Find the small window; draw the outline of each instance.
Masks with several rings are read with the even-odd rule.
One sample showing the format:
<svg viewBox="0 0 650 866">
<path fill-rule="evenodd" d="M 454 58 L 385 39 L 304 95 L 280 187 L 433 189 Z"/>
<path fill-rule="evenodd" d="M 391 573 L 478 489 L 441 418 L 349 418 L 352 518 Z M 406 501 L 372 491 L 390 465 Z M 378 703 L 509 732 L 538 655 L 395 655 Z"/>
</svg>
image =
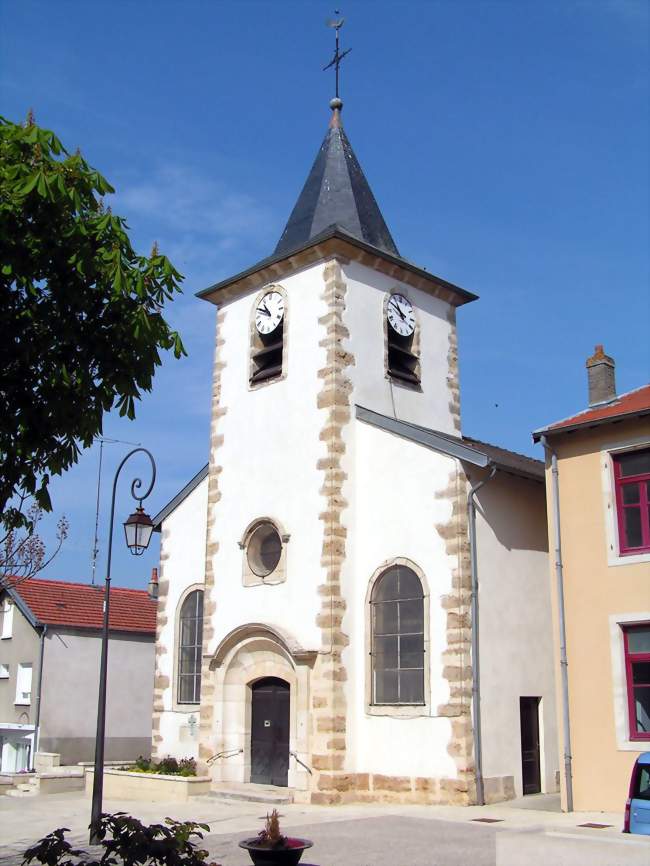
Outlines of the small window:
<svg viewBox="0 0 650 866">
<path fill-rule="evenodd" d="M 8 679 L 9 677 L 9 668 L 8 664 L 0 663 L 0 679 Z"/>
<path fill-rule="evenodd" d="M 616 501 L 619 535 L 620 554 L 634 554 L 650 552 L 650 449 L 642 449 L 614 456 L 613 460 L 616 494 Z"/>
<path fill-rule="evenodd" d="M 184 704 L 200 704 L 202 652 L 203 612 L 203 591 L 195 590 L 188 595 L 182 604 L 179 621 L 178 674 L 178 691 L 177 702 Z"/>
<path fill-rule="evenodd" d="M 286 579 L 286 545 L 289 539 L 289 535 L 279 528 L 275 521 L 268 518 L 259 518 L 246 529 L 242 538 L 238 543 L 244 553 L 243 560 L 243 585 L 248 586 L 270 585 L 282 582 Z"/>
<path fill-rule="evenodd" d="M 32 672 L 32 663 L 19 663 L 17 670 L 16 695 L 15 704 L 20 705 L 27 705 L 31 704 Z"/>
<path fill-rule="evenodd" d="M 372 703 L 376 705 L 421 705 L 425 703 L 424 688 L 424 595 L 421 582 L 416 573 L 406 566 L 398 565 L 389 568 L 380 576 L 374 585 L 371 598 L 372 660 Z"/>
<path fill-rule="evenodd" d="M 646 625 L 630 627 L 624 630 L 624 638 L 630 733 L 630 740 L 650 740 L 650 624 Z"/>
<path fill-rule="evenodd" d="M 8 639 L 12 637 L 13 623 L 13 617 L 14 605 L 7 599 L 5 599 L 3 604 L 1 613 L 2 619 L 0 634 L 0 639 Z"/>
<path fill-rule="evenodd" d="M 246 554 L 251 572 L 260 577 L 266 577 L 274 571 L 279 563 L 282 551 L 282 541 L 279 533 L 274 525 L 269 522 L 263 522 L 253 530 L 248 541 Z"/>
</svg>

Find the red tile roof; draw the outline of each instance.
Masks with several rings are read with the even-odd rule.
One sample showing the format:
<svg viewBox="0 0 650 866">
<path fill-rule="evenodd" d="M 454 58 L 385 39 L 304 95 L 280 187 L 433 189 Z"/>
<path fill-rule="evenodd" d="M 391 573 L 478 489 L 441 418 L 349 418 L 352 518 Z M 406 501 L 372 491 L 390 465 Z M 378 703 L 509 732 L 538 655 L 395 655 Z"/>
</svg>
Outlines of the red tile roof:
<svg viewBox="0 0 650 866">
<path fill-rule="evenodd" d="M 103 587 L 60 581 L 31 578 L 12 587 L 13 591 L 19 594 L 40 622 L 49 625 L 57 625 L 96 630 L 101 629 L 103 620 Z M 134 632 L 155 635 L 157 603 L 151 599 L 146 591 L 111 586 L 110 597 L 110 613 L 109 626 L 112 631 Z"/>
<path fill-rule="evenodd" d="M 550 425 L 546 428 L 534 432 L 533 437 L 537 442 L 541 435 L 557 432 L 567 432 L 568 428 L 572 429 L 621 419 L 624 416 L 650 412 L 650 384 L 649 384 L 619 396 L 615 401 L 606 405 L 587 409 L 575 415 Z"/>
</svg>

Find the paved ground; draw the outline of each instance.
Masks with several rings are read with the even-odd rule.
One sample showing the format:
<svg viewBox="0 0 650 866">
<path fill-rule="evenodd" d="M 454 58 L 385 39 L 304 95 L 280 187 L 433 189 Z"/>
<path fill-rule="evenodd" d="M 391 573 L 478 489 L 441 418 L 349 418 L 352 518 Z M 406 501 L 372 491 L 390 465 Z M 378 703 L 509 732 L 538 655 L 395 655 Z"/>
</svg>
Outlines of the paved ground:
<svg viewBox="0 0 650 866">
<path fill-rule="evenodd" d="M 620 834 L 622 815 L 585 813 L 568 815 L 557 812 L 557 798 L 542 797 L 488 807 L 353 806 L 332 808 L 312 806 L 288 805 L 281 807 L 283 830 L 312 839 L 315 846 L 304 854 L 303 866 L 502 866 L 638 866 L 650 865 L 650 837 L 631 837 Z M 238 848 L 237 841 L 256 832 L 268 807 L 250 802 L 226 802 L 201 796 L 186 804 L 105 802 L 105 811 L 129 811 L 147 822 L 161 821 L 167 815 L 183 820 L 190 819 L 209 823 L 211 830 L 205 841 L 213 859 L 224 866 L 242 866 L 251 862 L 246 852 Z M 0 796 L 0 866 L 20 864 L 24 848 L 56 827 L 69 827 L 72 843 L 86 845 L 90 803 L 82 792 L 19 799 Z M 590 829 L 577 826 L 588 821 L 613 825 L 604 829 Z M 476 818 L 495 818 L 496 823 L 476 823 Z"/>
</svg>

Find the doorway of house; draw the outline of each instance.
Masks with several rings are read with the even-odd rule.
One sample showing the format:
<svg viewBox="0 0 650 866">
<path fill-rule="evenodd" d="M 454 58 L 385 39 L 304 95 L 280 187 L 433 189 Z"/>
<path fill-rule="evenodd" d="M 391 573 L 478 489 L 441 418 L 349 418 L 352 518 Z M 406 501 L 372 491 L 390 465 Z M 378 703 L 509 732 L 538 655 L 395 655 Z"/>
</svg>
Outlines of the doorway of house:
<svg viewBox="0 0 650 866">
<path fill-rule="evenodd" d="M 290 690 L 289 683 L 277 678 L 268 677 L 255 682 L 252 687 L 251 750 L 251 782 L 287 787 L 288 781 L 289 749 Z"/>
<path fill-rule="evenodd" d="M 541 793 L 540 755 L 539 718 L 539 711 L 540 697 L 520 697 L 520 716 L 523 795 Z"/>
</svg>

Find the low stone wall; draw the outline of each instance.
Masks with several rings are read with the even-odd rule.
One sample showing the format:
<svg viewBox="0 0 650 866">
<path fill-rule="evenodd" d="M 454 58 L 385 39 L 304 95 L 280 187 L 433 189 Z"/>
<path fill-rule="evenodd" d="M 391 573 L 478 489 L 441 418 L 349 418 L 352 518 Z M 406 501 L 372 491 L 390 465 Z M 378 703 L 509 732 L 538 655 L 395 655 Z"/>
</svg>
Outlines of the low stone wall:
<svg viewBox="0 0 650 866">
<path fill-rule="evenodd" d="M 79 772 L 70 772 L 64 773 L 55 771 L 39 773 L 38 776 L 37 786 L 39 794 L 52 794 L 84 789 L 84 782 L 83 773 L 79 768 Z"/>
<path fill-rule="evenodd" d="M 433 805 L 471 805 L 476 802 L 473 784 L 464 779 L 457 779 L 418 777 L 397 777 L 378 774 L 344 773 L 328 776 L 322 773 L 317 782 L 324 790 L 311 792 L 311 803 L 332 805 L 358 802 Z M 488 778 L 484 779 L 485 799 L 488 804 L 513 799 L 515 795 L 513 776 Z"/>
<path fill-rule="evenodd" d="M 105 800 L 143 800 L 151 802 L 186 802 L 193 796 L 205 794 L 210 791 L 211 777 L 207 776 L 189 777 L 132 772 L 120 770 L 104 769 L 103 795 Z M 92 795 L 94 769 L 88 768 L 85 771 L 85 790 L 87 795 Z"/>
</svg>

